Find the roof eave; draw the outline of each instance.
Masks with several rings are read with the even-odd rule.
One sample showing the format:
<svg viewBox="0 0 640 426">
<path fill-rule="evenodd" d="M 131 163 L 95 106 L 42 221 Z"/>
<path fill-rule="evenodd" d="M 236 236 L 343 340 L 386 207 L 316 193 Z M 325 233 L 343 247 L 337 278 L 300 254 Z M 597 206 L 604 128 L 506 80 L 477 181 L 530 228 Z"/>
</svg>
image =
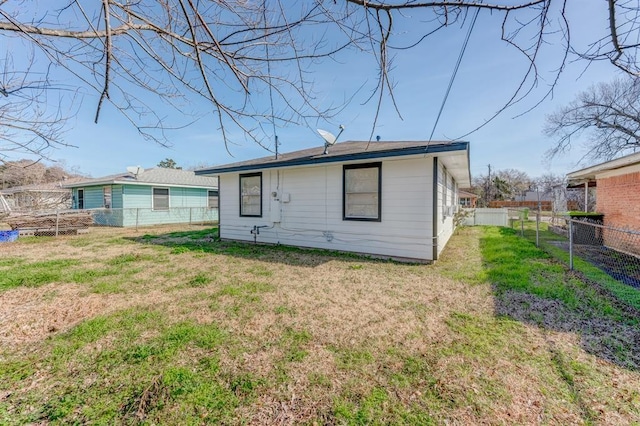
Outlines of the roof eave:
<svg viewBox="0 0 640 426">
<path fill-rule="evenodd" d="M 431 154 L 455 151 L 469 151 L 469 142 L 455 142 L 445 145 L 435 145 L 419 146 L 408 148 L 353 153 L 323 157 L 307 157 L 288 160 L 227 167 L 220 167 L 194 171 L 196 175 L 211 175 L 256 170 L 321 164 L 359 160 L 373 159 L 413 155 L 424 154 Z"/>
<path fill-rule="evenodd" d="M 595 180 L 598 173 L 614 170 L 634 165 L 640 163 L 640 153 L 635 153 L 626 156 L 611 160 L 591 166 L 569 173 L 566 175 L 569 180 L 573 180 L 586 179 Z"/>
</svg>

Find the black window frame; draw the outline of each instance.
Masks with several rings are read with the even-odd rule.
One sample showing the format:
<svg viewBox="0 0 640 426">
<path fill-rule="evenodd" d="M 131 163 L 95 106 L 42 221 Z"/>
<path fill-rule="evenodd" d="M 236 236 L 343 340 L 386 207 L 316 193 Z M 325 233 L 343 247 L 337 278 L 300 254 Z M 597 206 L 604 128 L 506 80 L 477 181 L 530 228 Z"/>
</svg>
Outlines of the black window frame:
<svg viewBox="0 0 640 426">
<path fill-rule="evenodd" d="M 207 190 L 207 208 L 211 209 L 218 208 L 219 208 L 219 191 L 217 190 Z M 211 206 L 210 202 L 212 198 L 216 198 L 216 206 Z"/>
<path fill-rule="evenodd" d="M 370 163 L 343 164 L 343 172 L 342 205 L 342 213 L 344 221 L 357 221 L 378 222 L 382 222 L 382 162 L 374 162 Z M 378 168 L 378 209 L 376 218 L 354 217 L 347 217 L 346 212 L 346 187 L 347 189 L 346 178 L 347 170 L 358 169 L 364 169 L 367 168 Z"/>
<path fill-rule="evenodd" d="M 155 211 L 169 211 L 171 207 L 170 204 L 170 188 L 168 187 L 152 187 L 152 210 Z M 155 192 L 157 189 L 162 190 L 166 190 L 167 192 L 167 207 L 165 208 L 156 208 L 155 195 L 156 197 Z"/>
<path fill-rule="evenodd" d="M 103 208 L 107 209 L 111 209 L 112 208 L 113 198 L 113 193 L 112 186 L 108 185 L 104 185 L 106 186 L 103 186 Z M 107 204 L 107 189 L 108 191 L 108 200 L 109 202 Z"/>
<path fill-rule="evenodd" d="M 262 217 L 263 213 L 263 185 L 262 172 L 255 172 L 253 173 L 249 173 L 239 174 L 239 217 Z M 259 196 L 260 204 L 260 210 L 259 214 L 243 214 L 242 191 L 242 182 L 243 178 L 250 178 L 253 177 L 260 177 L 260 192 Z"/>
<path fill-rule="evenodd" d="M 77 208 L 82 210 L 83 208 L 84 210 L 84 200 L 85 190 L 84 188 L 80 188 L 78 189 L 77 190 Z M 82 194 L 82 196 L 79 195 Z"/>
</svg>

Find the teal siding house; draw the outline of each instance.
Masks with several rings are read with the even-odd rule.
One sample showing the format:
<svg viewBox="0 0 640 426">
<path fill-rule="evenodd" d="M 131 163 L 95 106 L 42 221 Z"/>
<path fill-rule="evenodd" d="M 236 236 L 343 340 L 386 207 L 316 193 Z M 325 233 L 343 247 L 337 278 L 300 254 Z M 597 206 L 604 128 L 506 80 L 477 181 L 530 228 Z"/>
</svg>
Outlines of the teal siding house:
<svg viewBox="0 0 640 426">
<path fill-rule="evenodd" d="M 218 185 L 217 178 L 198 176 L 192 171 L 162 168 L 156 168 L 145 170 L 139 167 L 129 167 L 125 173 L 84 180 L 64 186 L 72 191 L 72 209 L 95 209 L 93 216 L 96 224 L 119 227 L 200 222 L 218 222 Z"/>
</svg>

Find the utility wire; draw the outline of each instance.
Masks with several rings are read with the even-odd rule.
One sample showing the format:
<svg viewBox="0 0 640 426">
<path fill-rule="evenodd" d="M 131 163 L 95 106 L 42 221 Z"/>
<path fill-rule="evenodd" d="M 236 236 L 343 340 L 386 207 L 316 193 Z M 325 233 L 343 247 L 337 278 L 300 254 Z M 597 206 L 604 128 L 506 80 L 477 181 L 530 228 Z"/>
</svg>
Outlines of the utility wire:
<svg viewBox="0 0 640 426">
<path fill-rule="evenodd" d="M 477 8 L 474 16 L 465 38 L 462 48 L 454 68 L 450 81 L 441 105 L 435 122 L 428 141 L 431 141 L 435 132 L 437 126 L 445 105 L 454 81 L 456 77 L 458 70 L 467 47 L 471 34 L 476 22 L 480 9 L 481 8 Z"/>
<path fill-rule="evenodd" d="M 269 48 L 268 35 L 267 14 L 266 9 L 268 1 L 264 0 L 263 5 L 263 17 L 265 25 L 265 39 L 266 57 L 268 76 L 269 95 L 271 112 L 271 120 L 275 142 L 275 158 L 278 159 L 278 137 L 276 131 L 274 112 L 273 94 L 270 63 Z"/>
</svg>

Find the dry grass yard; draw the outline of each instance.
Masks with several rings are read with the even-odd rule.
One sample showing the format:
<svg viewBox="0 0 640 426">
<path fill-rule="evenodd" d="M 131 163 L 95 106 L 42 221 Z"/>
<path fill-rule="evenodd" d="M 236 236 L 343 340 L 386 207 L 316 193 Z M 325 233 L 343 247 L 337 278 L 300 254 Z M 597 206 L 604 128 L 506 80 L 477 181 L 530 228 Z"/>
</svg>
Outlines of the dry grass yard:
<svg viewBox="0 0 640 426">
<path fill-rule="evenodd" d="M 213 228 L 176 232 L 177 228 L 139 231 L 95 229 L 88 235 L 53 238 L 27 238 L 0 246 L 0 424 L 455 424 L 631 424 L 640 422 L 640 320 L 637 309 L 608 293 L 608 277 L 597 272 L 570 273 L 563 265 L 510 231 L 497 228 L 462 228 L 450 242 L 441 260 L 434 265 L 409 265 L 325 252 L 218 242 Z"/>
</svg>

